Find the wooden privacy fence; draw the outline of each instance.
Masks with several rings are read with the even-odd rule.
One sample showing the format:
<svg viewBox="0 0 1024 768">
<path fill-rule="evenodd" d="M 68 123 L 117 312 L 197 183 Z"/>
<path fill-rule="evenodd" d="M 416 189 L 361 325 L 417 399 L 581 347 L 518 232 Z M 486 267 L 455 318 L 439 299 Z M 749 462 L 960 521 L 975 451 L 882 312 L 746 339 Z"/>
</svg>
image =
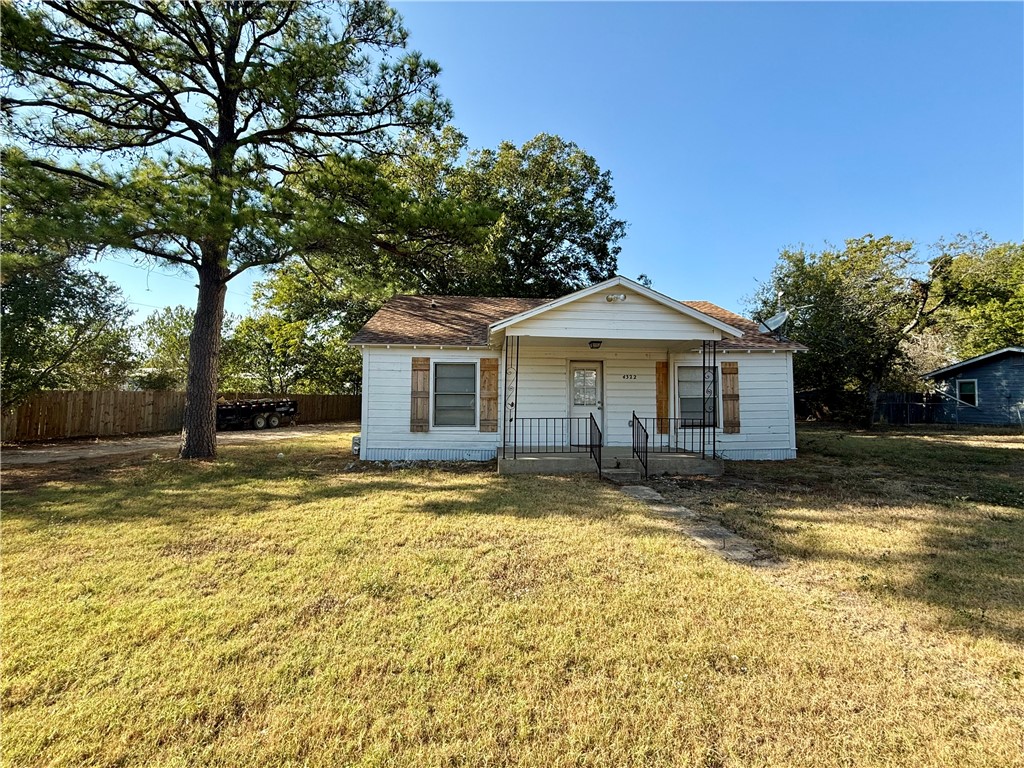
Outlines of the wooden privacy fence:
<svg viewBox="0 0 1024 768">
<path fill-rule="evenodd" d="M 3 441 L 15 442 L 45 440 L 79 437 L 97 437 L 174 431 L 181 428 L 185 394 L 177 391 L 52 391 L 39 393 L 15 408 L 3 412 L 0 426 Z M 314 395 L 298 394 L 281 396 L 298 401 L 298 422 L 305 423 L 360 420 L 361 395 Z M 227 399 L 251 399 L 270 396 L 258 394 L 229 392 L 222 395 Z"/>
</svg>

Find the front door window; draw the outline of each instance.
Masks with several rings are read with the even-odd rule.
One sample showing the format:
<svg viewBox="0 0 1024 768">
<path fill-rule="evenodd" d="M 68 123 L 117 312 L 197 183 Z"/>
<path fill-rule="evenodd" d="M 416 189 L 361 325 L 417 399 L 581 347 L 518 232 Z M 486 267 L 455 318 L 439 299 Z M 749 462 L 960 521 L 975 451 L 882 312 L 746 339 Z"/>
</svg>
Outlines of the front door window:
<svg viewBox="0 0 1024 768">
<path fill-rule="evenodd" d="M 573 371 L 573 406 L 596 406 L 598 401 L 597 394 L 597 369 L 581 369 L 579 368 Z"/>
</svg>

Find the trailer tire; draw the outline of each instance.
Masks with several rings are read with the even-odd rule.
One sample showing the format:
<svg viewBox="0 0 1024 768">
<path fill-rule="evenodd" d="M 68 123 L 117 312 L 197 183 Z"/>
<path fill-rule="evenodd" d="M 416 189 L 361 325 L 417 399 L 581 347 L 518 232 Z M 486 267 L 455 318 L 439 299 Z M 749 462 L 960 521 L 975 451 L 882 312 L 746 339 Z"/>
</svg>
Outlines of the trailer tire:
<svg viewBox="0 0 1024 768">
<path fill-rule="evenodd" d="M 276 414 L 270 414 L 267 418 L 267 425 L 269 428 L 273 428 L 277 427 L 280 423 L 280 417 Z"/>
<path fill-rule="evenodd" d="M 263 414 L 258 414 L 252 418 L 252 426 L 256 429 L 262 429 L 266 427 L 267 423 L 267 417 Z"/>
</svg>

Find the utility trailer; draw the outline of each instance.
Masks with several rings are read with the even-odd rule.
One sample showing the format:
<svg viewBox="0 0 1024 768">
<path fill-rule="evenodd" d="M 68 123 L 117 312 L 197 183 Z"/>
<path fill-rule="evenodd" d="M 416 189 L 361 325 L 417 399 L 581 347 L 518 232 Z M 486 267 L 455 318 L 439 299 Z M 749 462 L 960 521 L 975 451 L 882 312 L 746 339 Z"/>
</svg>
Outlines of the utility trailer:
<svg viewBox="0 0 1024 768">
<path fill-rule="evenodd" d="M 297 400 L 265 398 L 263 399 L 226 401 L 217 403 L 217 429 L 222 430 L 231 427 L 260 429 L 276 427 L 283 422 L 294 424 L 298 410 Z"/>
</svg>

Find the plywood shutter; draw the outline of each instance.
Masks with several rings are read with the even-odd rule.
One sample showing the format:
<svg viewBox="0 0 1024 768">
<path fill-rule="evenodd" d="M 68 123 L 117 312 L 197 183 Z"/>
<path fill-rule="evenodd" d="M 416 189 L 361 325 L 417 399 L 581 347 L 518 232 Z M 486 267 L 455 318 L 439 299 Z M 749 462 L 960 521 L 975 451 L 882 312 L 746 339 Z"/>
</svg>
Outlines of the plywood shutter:
<svg viewBox="0 0 1024 768">
<path fill-rule="evenodd" d="M 656 430 L 658 434 L 667 434 L 669 430 L 669 388 L 668 361 L 656 361 Z"/>
<path fill-rule="evenodd" d="M 498 416 L 498 360 L 494 358 L 486 358 L 480 360 L 480 409 L 479 420 L 480 424 L 479 432 L 497 432 Z"/>
<path fill-rule="evenodd" d="M 430 396 L 430 357 L 412 357 L 411 404 L 410 432 L 429 432 Z"/>
<path fill-rule="evenodd" d="M 740 411 L 738 373 L 738 362 L 722 362 L 721 367 L 721 377 L 723 412 L 723 433 L 740 433 Z"/>
</svg>

